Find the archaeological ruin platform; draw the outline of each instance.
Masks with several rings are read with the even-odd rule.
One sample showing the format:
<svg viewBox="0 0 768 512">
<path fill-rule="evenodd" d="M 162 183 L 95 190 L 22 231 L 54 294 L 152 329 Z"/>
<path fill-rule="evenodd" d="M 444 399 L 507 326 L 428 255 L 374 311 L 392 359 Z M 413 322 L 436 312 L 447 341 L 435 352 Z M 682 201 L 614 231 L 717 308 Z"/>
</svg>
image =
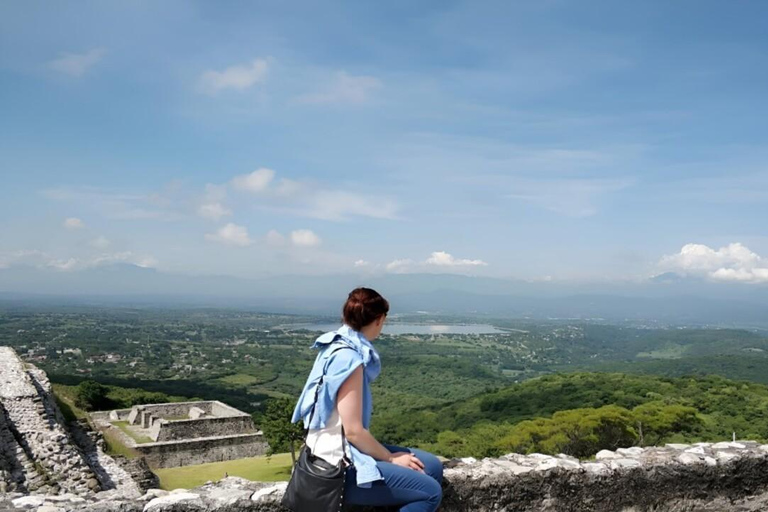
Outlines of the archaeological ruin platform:
<svg viewBox="0 0 768 512">
<path fill-rule="evenodd" d="M 91 419 L 102 428 L 110 429 L 129 447 L 144 455 L 148 463 L 154 468 L 165 468 L 223 461 L 266 454 L 268 447 L 262 432 L 256 429 L 250 415 L 218 401 L 191 401 L 140 405 L 127 409 L 91 413 Z"/>
</svg>

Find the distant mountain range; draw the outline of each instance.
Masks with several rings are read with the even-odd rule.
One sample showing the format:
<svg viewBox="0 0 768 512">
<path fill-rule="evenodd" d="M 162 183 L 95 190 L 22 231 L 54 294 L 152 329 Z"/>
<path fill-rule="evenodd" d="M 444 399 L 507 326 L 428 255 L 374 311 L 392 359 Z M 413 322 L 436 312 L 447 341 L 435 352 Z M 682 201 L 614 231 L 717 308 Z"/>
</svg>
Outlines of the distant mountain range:
<svg viewBox="0 0 768 512">
<path fill-rule="evenodd" d="M 375 288 L 389 299 L 396 313 L 418 312 L 543 319 L 550 318 L 604 319 L 608 321 L 651 320 L 666 322 L 768 327 L 768 286 L 714 283 L 669 273 L 641 282 L 583 283 L 554 281 L 538 282 L 445 274 L 389 274 L 366 277 L 350 274 L 315 276 L 288 275 L 258 279 L 243 279 L 226 276 L 196 276 L 168 273 L 127 264 L 113 264 L 72 272 L 17 266 L 0 270 L 0 299 L 59 302 L 63 300 L 91 304 L 153 304 L 167 306 L 194 306 L 239 307 L 264 311 L 324 314 L 336 315 L 349 290 L 362 285 Z"/>
</svg>

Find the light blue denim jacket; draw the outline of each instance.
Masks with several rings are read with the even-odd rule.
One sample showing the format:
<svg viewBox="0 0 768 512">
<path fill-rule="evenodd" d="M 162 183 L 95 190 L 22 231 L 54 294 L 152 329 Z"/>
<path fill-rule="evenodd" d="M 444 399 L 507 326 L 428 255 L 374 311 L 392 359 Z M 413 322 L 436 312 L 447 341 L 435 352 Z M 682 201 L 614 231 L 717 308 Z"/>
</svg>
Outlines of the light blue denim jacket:
<svg viewBox="0 0 768 512">
<path fill-rule="evenodd" d="M 320 350 L 293 413 L 291 423 L 303 420 L 305 428 L 317 429 L 325 426 L 336 405 L 336 395 L 341 385 L 358 366 L 364 365 L 363 392 L 363 413 L 362 422 L 365 429 L 369 428 L 373 408 L 370 384 L 380 374 L 381 366 L 379 355 L 371 343 L 364 335 L 345 324 L 337 330 L 326 333 L 317 338 L 311 348 Z M 352 461 L 356 469 L 358 487 L 370 487 L 372 482 L 383 478 L 373 457 L 360 451 L 349 442 Z M 310 426 L 309 418 L 314 400 L 316 388 L 327 362 L 328 363 L 323 384 L 318 395 L 318 402 Z M 344 349 L 333 351 L 344 344 L 354 350 Z"/>
</svg>

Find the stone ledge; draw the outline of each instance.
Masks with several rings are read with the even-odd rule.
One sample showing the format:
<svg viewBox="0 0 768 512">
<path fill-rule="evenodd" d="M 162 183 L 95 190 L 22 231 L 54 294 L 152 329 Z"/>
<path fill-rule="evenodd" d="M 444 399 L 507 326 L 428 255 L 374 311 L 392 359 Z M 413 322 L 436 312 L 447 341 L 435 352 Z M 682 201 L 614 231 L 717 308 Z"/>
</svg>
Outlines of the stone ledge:
<svg viewBox="0 0 768 512">
<path fill-rule="evenodd" d="M 735 443 L 699 443 L 695 445 L 668 445 L 663 447 L 619 449 L 615 452 L 601 451 L 596 461 L 581 461 L 562 455 L 555 457 L 538 454 L 525 455 L 511 454 L 495 459 L 453 459 L 445 465 L 444 497 L 440 510 L 444 512 L 486 512 L 503 510 L 509 512 L 754 512 L 768 509 L 768 446 L 748 441 Z M 170 512 L 181 511 L 226 512 L 235 511 L 280 512 L 285 510 L 278 504 L 287 483 L 252 482 L 239 478 L 231 477 L 190 490 L 182 489 L 170 492 L 152 489 L 139 499 L 127 500 L 114 499 L 100 500 L 96 497 L 84 502 L 70 503 L 63 497 L 25 497 L 10 494 L 4 502 L 0 496 L 0 509 L 46 511 L 45 507 L 57 507 L 60 512 L 79 510 L 94 512 Z"/>
</svg>

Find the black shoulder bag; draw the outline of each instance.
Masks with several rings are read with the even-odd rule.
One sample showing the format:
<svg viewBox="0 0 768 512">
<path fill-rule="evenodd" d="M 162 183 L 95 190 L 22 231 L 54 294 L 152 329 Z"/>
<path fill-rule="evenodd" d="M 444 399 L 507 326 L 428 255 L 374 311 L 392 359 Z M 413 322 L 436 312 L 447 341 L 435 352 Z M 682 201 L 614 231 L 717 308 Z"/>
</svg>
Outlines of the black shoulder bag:
<svg viewBox="0 0 768 512">
<path fill-rule="evenodd" d="M 334 512 L 342 509 L 346 470 L 347 466 L 353 464 L 348 458 L 344 449 L 345 436 L 342 424 L 342 458 L 337 465 L 332 465 L 323 459 L 312 454 L 306 443 L 307 432 L 304 445 L 301 450 L 282 500 L 282 505 L 294 512 Z M 322 386 L 327 366 L 327 361 L 316 389 L 314 402 L 309 421 L 310 426 L 316 408 L 320 387 Z M 340 347 L 335 349 L 328 358 L 336 351 L 346 347 Z"/>
</svg>

